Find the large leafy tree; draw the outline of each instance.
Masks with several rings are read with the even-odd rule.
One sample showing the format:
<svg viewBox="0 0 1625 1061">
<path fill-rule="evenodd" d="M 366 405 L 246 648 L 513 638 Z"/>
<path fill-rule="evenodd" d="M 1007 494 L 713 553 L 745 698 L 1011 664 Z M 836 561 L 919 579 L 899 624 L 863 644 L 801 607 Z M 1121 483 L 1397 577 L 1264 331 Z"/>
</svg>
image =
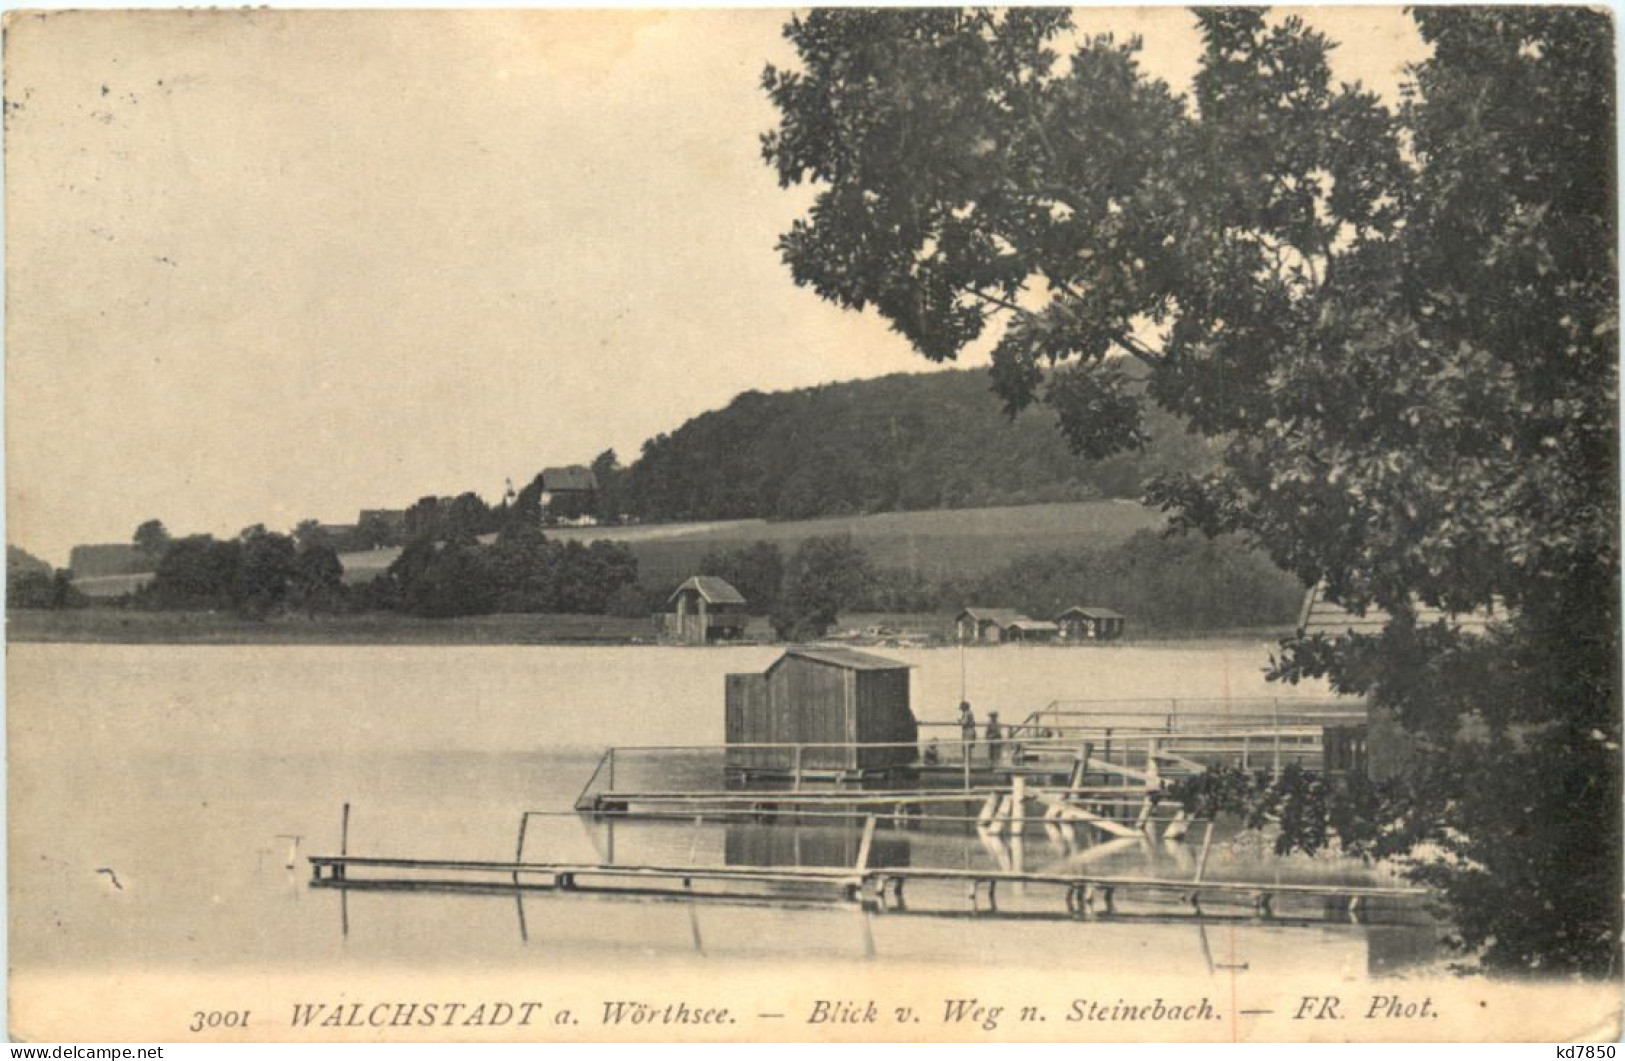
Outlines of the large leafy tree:
<svg viewBox="0 0 1625 1061">
<path fill-rule="evenodd" d="M 794 640 L 820 637 L 835 624 L 840 613 L 861 598 L 875 577 L 867 553 L 848 535 L 811 536 L 800 544 L 785 568 L 783 583 L 770 620 L 779 637 Z"/>
<path fill-rule="evenodd" d="M 1143 445 L 1148 400 L 1225 443 L 1223 467 L 1212 475 L 1160 479 L 1150 492 L 1179 528 L 1246 535 L 1277 563 L 1356 611 L 1379 606 L 1392 617 L 1378 636 L 1298 639 L 1282 648 L 1277 677 L 1323 676 L 1392 710 L 1428 751 L 1404 780 L 1330 810 L 1351 848 L 1434 853 L 1422 871 L 1449 899 L 1462 943 L 1489 966 L 1613 970 L 1619 942 L 1618 502 L 1615 481 L 1617 370 L 1612 31 L 1607 15 L 1573 8 L 1420 8 L 1410 14 L 1430 52 L 1395 103 L 1331 78 L 1328 40 L 1300 21 L 1253 9 L 1196 11 L 1205 47 L 1193 84 L 1181 95 L 1139 67 L 1140 42 L 1080 37 L 1061 10 L 821 10 L 786 25 L 800 68 L 766 70 L 765 85 L 782 118 L 762 145 L 783 184 L 813 183 L 817 200 L 780 242 L 795 281 L 850 309 L 875 308 L 928 359 L 949 360 L 983 337 L 992 345 L 993 385 L 1011 411 L 1046 402 L 1075 449 L 1095 457 Z M 1420 604 L 1459 614 L 1494 605 L 1507 620 L 1487 638 L 1417 619 Z"/>
<path fill-rule="evenodd" d="M 149 519 L 138 526 L 133 536 L 133 542 L 138 550 L 156 563 L 171 543 L 172 538 L 162 522 L 156 519 Z"/>
</svg>

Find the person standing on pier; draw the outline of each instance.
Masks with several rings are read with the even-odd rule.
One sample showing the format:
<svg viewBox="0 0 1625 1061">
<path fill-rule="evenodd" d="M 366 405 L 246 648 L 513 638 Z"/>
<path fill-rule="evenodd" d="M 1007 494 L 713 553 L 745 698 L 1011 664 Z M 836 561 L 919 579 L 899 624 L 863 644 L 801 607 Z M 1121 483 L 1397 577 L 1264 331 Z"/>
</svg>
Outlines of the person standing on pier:
<svg viewBox="0 0 1625 1061">
<path fill-rule="evenodd" d="M 976 739 L 976 722 L 969 700 L 962 700 L 959 706 L 959 723 L 962 735 L 962 753 L 966 762 L 970 761 Z"/>
<path fill-rule="evenodd" d="M 1003 731 L 999 724 L 997 711 L 990 711 L 985 735 L 988 743 L 989 764 L 996 765 L 1000 762 L 1002 747 Z"/>
</svg>

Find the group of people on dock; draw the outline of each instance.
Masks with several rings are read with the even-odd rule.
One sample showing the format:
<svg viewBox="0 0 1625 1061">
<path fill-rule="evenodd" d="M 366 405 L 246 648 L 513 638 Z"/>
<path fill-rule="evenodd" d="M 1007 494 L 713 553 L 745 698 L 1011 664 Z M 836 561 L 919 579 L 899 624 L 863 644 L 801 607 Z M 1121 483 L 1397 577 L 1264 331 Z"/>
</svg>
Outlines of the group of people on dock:
<svg viewBox="0 0 1625 1061">
<path fill-rule="evenodd" d="M 988 715 L 983 737 L 987 747 L 987 761 L 990 766 L 996 766 L 1007 760 L 1013 763 L 1020 761 L 1020 744 L 1010 745 L 1005 728 L 1000 724 L 998 712 L 992 709 Z M 958 725 L 961 733 L 961 761 L 969 764 L 974 758 L 978 724 L 969 701 L 962 700 L 959 705 Z M 927 764 L 938 764 L 942 762 L 942 753 L 937 741 L 933 739 L 926 745 L 924 757 Z M 1007 755 L 1007 745 L 1011 749 Z"/>
<path fill-rule="evenodd" d="M 973 757 L 977 733 L 977 723 L 969 700 L 961 700 L 959 707 L 959 723 L 962 736 L 963 754 L 968 761 Z M 1002 760 L 1005 733 L 999 722 L 998 711 L 989 711 L 984 735 L 988 746 L 988 762 L 994 766 Z"/>
</svg>

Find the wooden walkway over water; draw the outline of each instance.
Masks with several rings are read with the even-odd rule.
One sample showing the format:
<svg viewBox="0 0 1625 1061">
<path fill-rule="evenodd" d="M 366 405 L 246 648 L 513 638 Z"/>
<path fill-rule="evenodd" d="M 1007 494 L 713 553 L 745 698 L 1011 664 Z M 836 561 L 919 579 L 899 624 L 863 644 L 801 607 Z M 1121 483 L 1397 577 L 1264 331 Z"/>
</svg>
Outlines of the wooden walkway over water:
<svg viewBox="0 0 1625 1061">
<path fill-rule="evenodd" d="M 694 898 L 787 898 L 862 903 L 881 908 L 905 908 L 905 887 L 914 882 L 959 885 L 971 909 L 997 913 L 999 887 L 1017 885 L 1052 889 L 1069 914 L 1114 913 L 1118 903 L 1128 899 L 1174 901 L 1193 915 L 1215 907 L 1245 907 L 1261 918 L 1273 917 L 1282 899 L 1306 899 L 1342 910 L 1353 920 L 1363 919 L 1372 904 L 1416 906 L 1427 893 L 1411 888 L 1251 882 L 1204 882 L 1146 877 L 1102 876 L 1065 873 L 917 867 L 878 868 L 758 867 L 698 865 L 622 865 L 582 862 L 508 862 L 330 856 L 312 856 L 313 884 L 324 887 L 356 886 L 405 890 L 511 890 L 648 895 Z"/>
<path fill-rule="evenodd" d="M 907 765 L 872 771 L 831 768 L 830 763 L 853 761 L 852 744 L 798 743 L 612 747 L 606 750 L 573 805 L 579 812 L 649 818 L 853 818 L 875 813 L 891 823 L 973 821 L 986 828 L 1036 813 L 1042 820 L 1086 824 L 1117 836 L 1165 827 L 1174 840 L 1188 827 L 1163 796 L 1174 782 L 1222 767 L 1279 776 L 1289 768 L 1328 775 L 1337 771 L 1327 747 L 1327 732 L 1350 727 L 1362 714 L 1334 701 L 1183 702 L 1176 701 L 1056 701 L 1009 728 L 1001 740 L 966 740 L 955 723 L 922 723 L 919 742 L 863 746 L 907 751 Z M 674 778 L 712 778 L 709 784 L 681 784 Z"/>
<path fill-rule="evenodd" d="M 1000 887 L 1053 891 L 1067 913 L 1080 916 L 1114 914 L 1120 901 L 1173 903 L 1188 914 L 1201 915 L 1210 908 L 1246 909 L 1259 918 L 1274 918 L 1280 902 L 1310 902 L 1323 912 L 1336 911 L 1355 921 L 1364 919 L 1370 906 L 1415 907 L 1428 893 L 1416 888 L 1332 884 L 1205 880 L 1204 876 L 1213 827 L 1209 821 L 1192 879 L 1082 873 L 1072 869 L 1027 870 L 1021 866 L 974 868 L 870 865 L 879 820 L 872 814 L 866 817 L 856 859 L 851 867 L 677 864 L 531 860 L 524 857 L 528 819 L 544 812 L 525 812 L 520 821 L 513 861 L 398 858 L 349 855 L 347 804 L 340 855 L 309 855 L 313 887 L 419 891 L 466 890 L 508 892 L 542 891 L 720 899 L 792 900 L 858 903 L 880 909 L 906 909 L 905 894 L 910 883 L 958 886 L 973 912 L 997 913 Z"/>
<path fill-rule="evenodd" d="M 874 776 L 825 767 L 851 745 L 790 744 L 624 747 L 607 749 L 574 804 L 574 811 L 592 817 L 724 822 L 823 821 L 864 824 L 858 857 L 851 867 L 625 864 L 608 861 L 538 861 L 525 858 L 527 825 L 536 812 L 522 813 L 512 861 L 382 858 L 348 854 L 348 805 L 340 854 L 310 856 L 313 886 L 401 890 L 539 891 L 743 900 L 842 902 L 902 911 L 910 884 L 959 890 L 972 913 L 999 912 L 999 890 L 1055 895 L 1058 907 L 1070 916 L 1113 916 L 1121 903 L 1159 904 L 1199 916 L 1214 908 L 1276 918 L 1282 904 L 1362 920 L 1370 910 L 1417 908 L 1428 893 L 1416 888 L 1310 883 L 1263 883 L 1204 879 L 1214 822 L 1195 820 L 1167 794 L 1173 782 L 1221 767 L 1280 774 L 1289 767 L 1330 774 L 1325 734 L 1357 717 L 1339 705 L 1224 705 L 1220 711 L 1173 702 L 1166 712 L 1121 702 L 1055 702 L 1007 730 L 1007 739 L 993 742 L 931 737 L 932 730 L 959 737 L 957 725 L 923 725 L 915 764 Z M 983 837 L 1009 836 L 1013 848 L 1031 825 L 1068 840 L 1085 828 L 1110 841 L 1181 841 L 1199 827 L 1201 850 L 1192 879 L 1088 874 L 1073 868 L 1027 870 L 1020 862 L 985 868 L 871 866 L 870 855 L 877 827 L 914 828 L 926 823 L 971 823 Z"/>
</svg>

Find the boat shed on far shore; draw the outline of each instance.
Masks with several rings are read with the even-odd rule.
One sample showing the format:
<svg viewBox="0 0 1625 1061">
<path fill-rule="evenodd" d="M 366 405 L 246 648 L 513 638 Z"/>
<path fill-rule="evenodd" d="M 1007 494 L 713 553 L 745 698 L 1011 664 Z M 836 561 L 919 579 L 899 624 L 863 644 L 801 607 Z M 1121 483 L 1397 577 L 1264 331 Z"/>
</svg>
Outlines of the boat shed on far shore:
<svg viewBox="0 0 1625 1061">
<path fill-rule="evenodd" d="M 1074 606 L 1058 614 L 1055 618 L 1062 639 L 1067 641 L 1114 640 L 1123 637 L 1126 625 L 1126 616 L 1110 608 Z"/>
<path fill-rule="evenodd" d="M 705 644 L 717 641 L 736 640 L 742 635 L 746 622 L 745 609 L 746 599 L 730 583 L 716 576 L 696 575 L 685 581 L 669 598 L 668 606 L 671 610 L 658 616 L 664 636 L 689 644 Z"/>
<path fill-rule="evenodd" d="M 971 606 L 962 609 L 956 617 L 955 624 L 956 640 L 962 643 L 998 643 L 1005 639 L 1006 633 L 1011 624 L 1021 621 L 1032 621 L 1030 617 L 1012 608 Z"/>
<path fill-rule="evenodd" d="M 1061 632 L 1057 623 L 1023 618 L 1012 621 L 1005 627 L 1003 636 L 1006 641 L 1021 643 L 1042 643 L 1055 641 Z"/>
</svg>

